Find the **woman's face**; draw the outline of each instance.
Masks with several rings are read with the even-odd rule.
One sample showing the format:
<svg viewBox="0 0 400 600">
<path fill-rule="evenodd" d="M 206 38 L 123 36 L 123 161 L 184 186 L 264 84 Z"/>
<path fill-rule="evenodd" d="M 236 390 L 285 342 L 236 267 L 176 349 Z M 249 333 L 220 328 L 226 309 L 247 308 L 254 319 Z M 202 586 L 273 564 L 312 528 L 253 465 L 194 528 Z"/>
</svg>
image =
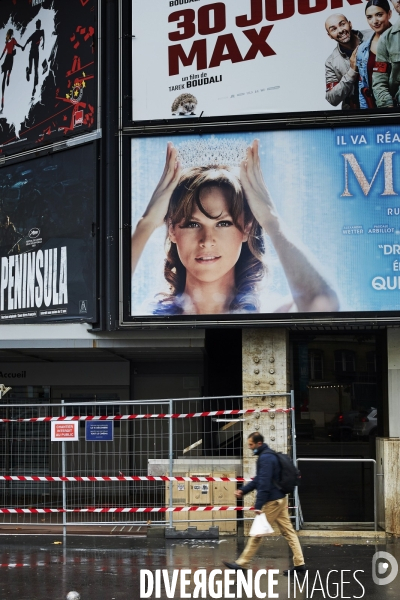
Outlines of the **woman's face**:
<svg viewBox="0 0 400 600">
<path fill-rule="evenodd" d="M 191 276 L 201 282 L 214 282 L 233 272 L 240 255 L 242 245 L 248 238 L 248 233 L 241 231 L 235 226 L 229 211 L 229 205 L 223 190 L 215 185 L 202 189 L 200 196 L 200 201 L 206 212 L 218 218 L 209 219 L 196 207 L 188 224 L 184 226 L 184 222 L 169 227 L 169 236 L 171 241 L 176 244 L 179 257 L 187 272 L 187 276 Z M 243 215 L 238 222 L 244 228 Z"/>
<path fill-rule="evenodd" d="M 376 6 L 370 6 L 366 11 L 366 17 L 369 24 L 372 29 L 377 33 L 382 33 L 390 27 L 391 11 L 387 12 L 380 7 Z"/>
</svg>

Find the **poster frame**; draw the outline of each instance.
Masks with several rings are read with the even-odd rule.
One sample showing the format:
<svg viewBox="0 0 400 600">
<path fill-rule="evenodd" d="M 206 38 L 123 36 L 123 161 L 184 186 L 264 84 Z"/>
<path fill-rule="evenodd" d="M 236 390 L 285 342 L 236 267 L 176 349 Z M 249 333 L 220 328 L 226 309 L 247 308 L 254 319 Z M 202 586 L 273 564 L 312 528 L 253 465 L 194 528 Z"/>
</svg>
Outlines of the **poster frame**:
<svg viewBox="0 0 400 600">
<path fill-rule="evenodd" d="M 160 128 L 170 128 L 174 130 L 178 127 L 185 129 L 208 124 L 215 127 L 222 123 L 233 126 L 258 121 L 275 127 L 286 126 L 295 126 L 311 124 L 325 126 L 334 126 L 340 121 L 341 126 L 354 125 L 359 122 L 364 125 L 371 121 L 373 125 L 394 124 L 400 120 L 400 105 L 396 111 L 392 109 L 344 110 L 310 111 L 304 112 L 260 113 L 240 115 L 224 115 L 209 117 L 202 116 L 164 119 L 134 120 L 132 112 L 132 99 L 134 92 L 134 83 L 132 79 L 132 46 L 135 42 L 135 33 L 132 21 L 132 14 L 131 3 L 136 0 L 120 0 L 120 20 L 121 38 L 119 62 L 121 66 L 121 93 L 120 104 L 122 108 L 121 115 L 123 129 L 132 133 L 144 131 L 148 132 Z"/>
<path fill-rule="evenodd" d="M 188 328 L 199 327 L 204 328 L 227 327 L 287 326 L 297 328 L 314 326 L 331 327 L 346 325 L 350 327 L 373 326 L 377 328 L 387 325 L 400 324 L 400 311 L 346 311 L 334 313 L 276 313 L 203 315 L 145 316 L 130 316 L 131 296 L 131 271 L 130 254 L 131 230 L 131 139 L 144 136 L 126 132 L 121 138 L 120 191 L 119 195 L 120 207 L 120 249 L 119 324 L 120 328 L 152 328 L 156 329 L 175 328 Z M 233 133 L 241 131 L 255 132 L 269 130 L 299 130 L 299 127 L 288 128 L 282 121 L 279 127 L 270 123 L 252 121 L 233 126 L 226 123 L 217 127 L 203 126 L 189 131 L 176 127 L 168 133 L 164 129 L 154 128 L 150 134 L 146 130 L 146 137 L 159 136 L 169 141 L 169 135 L 198 135 L 204 133 Z M 336 123 L 337 127 L 343 128 L 358 125 L 352 121 Z M 322 129 L 313 123 L 303 124 L 301 129 Z M 394 124 L 386 122 L 374 123 L 374 125 Z M 326 124 L 325 129 L 331 128 Z"/>
<path fill-rule="evenodd" d="M 61 132 L 53 134 L 50 140 L 40 143 L 36 143 L 32 141 L 22 141 L 12 145 L 3 147 L 0 157 L 0 166 L 6 161 L 15 157 L 24 157 L 29 158 L 29 154 L 34 154 L 36 157 L 42 149 L 60 145 L 60 150 L 66 147 L 86 143 L 101 136 L 102 108 L 101 96 L 102 90 L 102 46 L 101 41 L 103 36 L 101 35 L 102 23 L 102 0 L 94 0 L 94 4 L 96 31 L 94 38 L 96 51 L 94 59 L 95 64 L 94 71 L 96 73 L 97 83 L 94 87 L 94 105 L 96 109 L 95 122 L 93 127 L 89 130 L 81 129 L 75 133 L 70 133 L 66 135 Z"/>
<path fill-rule="evenodd" d="M 91 326 L 95 326 L 98 322 L 102 311 L 103 301 L 102 294 L 100 294 L 100 272 L 101 266 L 100 262 L 101 226 L 101 217 L 100 210 L 101 202 L 100 198 L 102 187 L 100 184 L 100 173 L 97 167 L 97 158 L 99 154 L 99 145 L 102 140 L 96 140 L 90 142 L 75 144 L 73 148 L 58 147 L 54 148 L 40 148 L 29 156 L 24 155 L 12 156 L 6 162 L 0 163 L 0 169 L 12 167 L 16 165 L 24 165 L 28 168 L 32 160 L 55 154 L 61 153 L 65 155 L 69 152 L 74 152 L 75 148 L 90 147 L 93 157 L 94 180 L 93 199 L 93 216 L 95 220 L 92 225 L 92 236 L 95 240 L 94 251 L 94 271 L 93 296 L 94 306 L 91 317 L 84 318 L 76 315 L 63 317 L 59 316 L 41 320 L 21 319 L 16 320 L 10 319 L 9 321 L 1 323 L 0 325 L 39 324 L 47 325 L 57 323 L 70 323 L 74 322 L 85 323 Z"/>
</svg>

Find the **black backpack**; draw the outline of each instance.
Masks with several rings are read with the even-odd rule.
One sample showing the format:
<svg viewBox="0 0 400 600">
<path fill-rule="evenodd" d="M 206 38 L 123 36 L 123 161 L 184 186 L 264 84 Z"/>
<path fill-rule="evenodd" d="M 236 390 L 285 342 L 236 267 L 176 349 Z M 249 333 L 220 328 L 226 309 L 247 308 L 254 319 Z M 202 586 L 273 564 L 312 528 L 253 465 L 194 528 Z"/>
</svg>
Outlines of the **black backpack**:
<svg viewBox="0 0 400 600">
<path fill-rule="evenodd" d="M 275 485 L 283 494 L 290 494 L 294 492 L 295 487 L 299 486 L 301 479 L 301 473 L 294 464 L 291 458 L 286 454 L 280 453 L 268 448 L 263 453 L 269 452 L 277 457 L 280 465 L 280 477 L 278 481 L 273 480 Z"/>
</svg>

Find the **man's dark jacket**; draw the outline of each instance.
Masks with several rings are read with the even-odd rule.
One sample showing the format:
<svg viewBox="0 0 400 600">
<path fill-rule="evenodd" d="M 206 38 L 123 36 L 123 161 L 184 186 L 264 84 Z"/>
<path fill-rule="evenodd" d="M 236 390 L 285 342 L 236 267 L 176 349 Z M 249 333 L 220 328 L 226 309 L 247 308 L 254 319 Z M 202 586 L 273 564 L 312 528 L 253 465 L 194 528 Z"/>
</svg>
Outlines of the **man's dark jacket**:
<svg viewBox="0 0 400 600">
<path fill-rule="evenodd" d="M 268 445 L 264 443 L 257 450 L 256 454 L 258 457 L 256 468 L 256 477 L 241 489 L 244 495 L 256 489 L 257 493 L 255 508 L 257 510 L 261 510 L 264 504 L 271 501 L 280 499 L 286 497 L 273 482 L 279 481 L 280 475 L 280 468 L 279 461 L 276 455 L 269 451 Z"/>
</svg>

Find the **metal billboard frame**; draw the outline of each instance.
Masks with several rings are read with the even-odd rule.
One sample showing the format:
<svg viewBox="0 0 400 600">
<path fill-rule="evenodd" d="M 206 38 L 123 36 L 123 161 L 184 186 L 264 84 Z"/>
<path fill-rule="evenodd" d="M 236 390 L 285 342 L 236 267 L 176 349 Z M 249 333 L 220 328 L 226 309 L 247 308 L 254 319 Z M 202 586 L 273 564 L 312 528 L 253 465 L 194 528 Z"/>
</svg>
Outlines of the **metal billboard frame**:
<svg viewBox="0 0 400 600">
<path fill-rule="evenodd" d="M 263 123 L 267 127 L 277 128 L 284 127 L 295 127 L 320 126 L 333 127 L 340 122 L 341 126 L 360 124 L 364 125 L 395 124 L 400 120 L 400 110 L 388 109 L 356 109 L 352 110 L 292 112 L 260 114 L 260 113 L 241 115 L 209 117 L 189 117 L 179 118 L 143 120 L 134 120 L 132 113 L 132 95 L 134 91 L 134 82 L 132 82 L 132 46 L 135 42 L 135 32 L 132 27 L 132 16 L 131 3 L 136 0 L 119 0 L 120 40 L 120 73 L 121 77 L 120 88 L 120 112 L 121 126 L 125 133 L 150 135 L 154 132 L 167 131 L 174 132 L 177 128 L 190 129 L 195 129 L 206 126 L 220 131 L 221 126 L 236 127 L 247 126 L 255 122 Z"/>
<path fill-rule="evenodd" d="M 119 152 L 120 156 L 119 175 L 120 229 L 119 252 L 119 328 L 190 328 L 199 327 L 203 328 L 218 327 L 266 327 L 287 326 L 291 327 L 360 326 L 369 326 L 400 325 L 400 316 L 399 311 L 319 313 L 298 313 L 284 314 L 272 313 L 244 315 L 198 315 L 194 317 L 189 315 L 175 316 L 129 316 L 131 271 L 130 260 L 131 218 L 131 206 L 129 201 L 131 190 L 131 140 L 140 137 L 164 136 L 168 141 L 168 133 L 156 127 L 150 133 L 145 127 L 140 134 L 125 132 L 119 136 Z M 289 129 L 281 124 L 281 128 L 273 127 L 264 121 L 247 121 L 238 126 L 233 126 L 226 123 L 210 128 L 210 125 L 198 124 L 195 134 L 215 132 L 262 131 L 266 130 Z M 169 132 L 176 135 L 193 134 L 194 130 L 188 126 L 180 128 L 175 125 L 174 131 Z"/>
</svg>

